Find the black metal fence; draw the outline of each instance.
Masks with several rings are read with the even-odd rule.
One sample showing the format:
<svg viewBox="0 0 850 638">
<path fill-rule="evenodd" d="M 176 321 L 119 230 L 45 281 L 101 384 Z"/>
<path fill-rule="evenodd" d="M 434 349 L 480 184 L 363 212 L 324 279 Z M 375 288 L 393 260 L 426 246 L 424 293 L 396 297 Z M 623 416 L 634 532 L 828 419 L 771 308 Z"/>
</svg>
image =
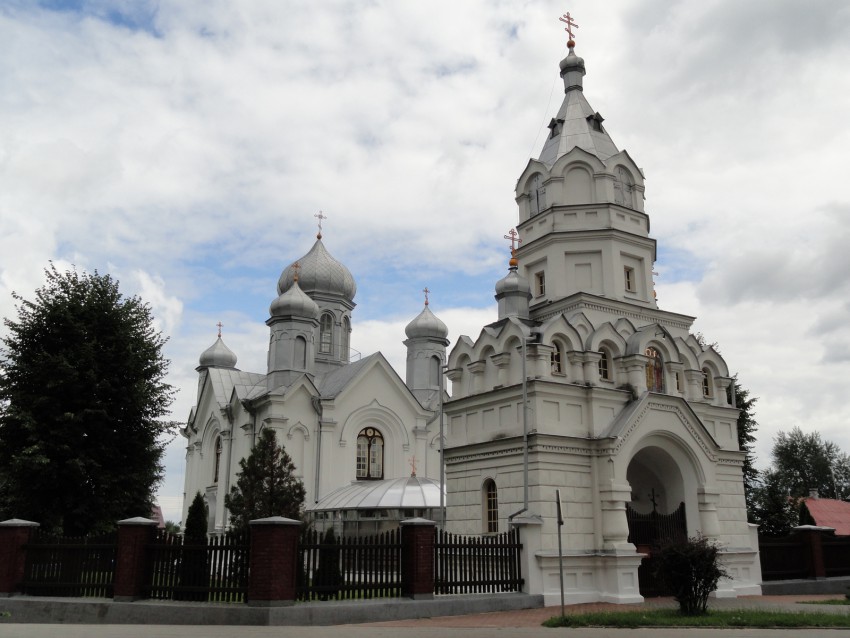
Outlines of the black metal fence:
<svg viewBox="0 0 850 638">
<path fill-rule="evenodd" d="M 116 534 L 98 536 L 76 537 L 52 536 L 37 530 L 26 547 L 26 557 L 23 593 L 36 596 L 82 597 L 112 597 L 116 554 Z"/>
<path fill-rule="evenodd" d="M 435 594 L 461 594 L 521 591 L 523 583 L 520 554 L 522 548 L 518 528 L 514 529 L 497 535 L 473 536 L 463 536 L 436 529 L 435 548 Z"/>
<path fill-rule="evenodd" d="M 160 530 L 156 535 L 154 542 L 147 547 L 149 571 L 145 593 L 151 599 L 209 602 L 244 602 L 248 587 L 249 540 L 247 534 L 230 534 L 211 537 L 206 544 L 186 544 L 183 537 Z"/>
<path fill-rule="evenodd" d="M 365 599 L 383 597 L 400 597 L 402 590 L 401 558 L 402 546 L 400 528 L 370 536 L 333 538 L 329 543 L 320 532 L 312 530 L 305 532 L 300 540 L 298 548 L 298 568 L 296 594 L 297 600 L 332 600 Z"/>
</svg>

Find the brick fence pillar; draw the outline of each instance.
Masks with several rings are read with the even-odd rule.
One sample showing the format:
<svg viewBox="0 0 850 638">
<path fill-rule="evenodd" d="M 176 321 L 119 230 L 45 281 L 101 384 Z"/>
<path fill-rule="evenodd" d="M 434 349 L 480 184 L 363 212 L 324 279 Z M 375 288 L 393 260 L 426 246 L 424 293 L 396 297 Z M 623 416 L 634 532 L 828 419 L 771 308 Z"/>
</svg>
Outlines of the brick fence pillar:
<svg viewBox="0 0 850 638">
<path fill-rule="evenodd" d="M 402 553 L 402 595 L 414 599 L 431 599 L 434 595 L 435 526 L 435 522 L 421 518 L 414 518 L 401 521 Z"/>
<path fill-rule="evenodd" d="M 302 522 L 292 519 L 276 516 L 250 521 L 250 567 L 247 603 L 254 606 L 281 606 L 294 604 L 296 592 L 298 542 Z"/>
<path fill-rule="evenodd" d="M 0 523 L 0 597 L 7 597 L 20 590 L 24 577 L 26 553 L 25 546 L 30 540 L 33 533 L 39 524 L 34 522 L 17 519 L 10 519 Z"/>
<path fill-rule="evenodd" d="M 118 521 L 118 527 L 113 597 L 115 601 L 132 601 L 143 597 L 143 593 L 147 571 L 148 546 L 153 542 L 158 522 L 142 517 L 136 517 Z"/>
<path fill-rule="evenodd" d="M 799 536 L 802 544 L 803 551 L 807 552 L 809 568 L 808 578 L 821 579 L 826 578 L 826 573 L 823 554 L 822 539 L 824 535 L 834 535 L 835 529 L 833 528 L 809 525 L 805 525 L 792 528 L 792 533 Z"/>
</svg>

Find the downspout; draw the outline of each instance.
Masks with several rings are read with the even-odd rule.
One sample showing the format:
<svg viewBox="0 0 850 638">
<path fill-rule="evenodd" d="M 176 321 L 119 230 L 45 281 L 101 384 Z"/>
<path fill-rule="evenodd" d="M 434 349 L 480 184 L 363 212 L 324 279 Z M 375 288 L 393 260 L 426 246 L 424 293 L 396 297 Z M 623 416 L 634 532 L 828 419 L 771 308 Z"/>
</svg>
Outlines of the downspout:
<svg viewBox="0 0 850 638">
<path fill-rule="evenodd" d="M 312 405 L 318 416 L 317 423 L 316 462 L 314 489 L 314 503 L 318 503 L 319 499 L 320 476 L 321 468 L 322 429 L 322 406 L 320 397 L 314 396 L 311 400 Z"/>
<path fill-rule="evenodd" d="M 222 496 L 224 499 L 229 494 L 230 488 L 230 482 L 232 462 L 234 442 L 234 423 L 232 406 L 229 402 L 225 407 L 225 414 L 227 418 L 230 430 L 228 456 L 226 462 L 226 466 L 224 492 Z M 229 518 L 229 513 L 225 505 L 225 516 Z M 225 528 L 227 527 L 227 521 L 223 521 L 222 523 Z"/>
<path fill-rule="evenodd" d="M 521 363 L 522 385 L 522 393 L 523 409 L 522 413 L 523 427 L 523 462 L 524 492 L 523 508 L 512 514 L 508 518 L 509 523 L 514 518 L 520 514 L 527 511 L 529 506 L 528 451 L 528 398 L 527 367 L 526 363 L 527 351 L 527 338 L 523 336 L 522 343 Z"/>
<path fill-rule="evenodd" d="M 440 368 L 439 381 L 439 447 L 440 469 L 440 505 L 441 529 L 445 529 L 445 472 L 444 449 L 444 389 L 445 385 L 444 376 L 444 372 L 447 367 L 444 363 Z"/>
</svg>

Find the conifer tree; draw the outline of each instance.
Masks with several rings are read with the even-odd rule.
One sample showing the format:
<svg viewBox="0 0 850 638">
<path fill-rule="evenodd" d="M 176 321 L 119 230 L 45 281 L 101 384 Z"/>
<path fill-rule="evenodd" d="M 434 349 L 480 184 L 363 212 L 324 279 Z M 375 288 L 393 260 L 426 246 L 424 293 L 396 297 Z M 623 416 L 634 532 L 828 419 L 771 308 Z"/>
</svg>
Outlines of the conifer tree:
<svg viewBox="0 0 850 638">
<path fill-rule="evenodd" d="M 164 380 L 169 365 L 162 352 L 166 339 L 155 329 L 150 308 L 137 297 L 124 297 L 110 275 L 58 271 L 53 263 L 46 270 L 46 284 L 35 291 L 35 298 L 29 301 L 16 293 L 17 319 L 5 319 L 7 333 L 0 350 L 0 518 L 22 518 L 39 522 L 43 529 L 73 535 L 108 531 L 122 518 L 150 516 L 155 490 L 163 475 L 162 457 L 167 435 L 174 433 L 174 425 L 163 420 L 173 399 L 173 389 Z"/>
<path fill-rule="evenodd" d="M 247 458 L 241 459 L 236 483 L 226 497 L 225 504 L 230 513 L 230 523 L 233 530 L 241 531 L 248 528 L 250 520 L 275 516 L 281 516 L 297 520 L 301 517 L 305 496 L 305 492 L 302 481 L 295 476 L 295 465 L 282 446 L 278 445 L 275 430 L 267 428 L 262 431 L 254 448 Z"/>
</svg>

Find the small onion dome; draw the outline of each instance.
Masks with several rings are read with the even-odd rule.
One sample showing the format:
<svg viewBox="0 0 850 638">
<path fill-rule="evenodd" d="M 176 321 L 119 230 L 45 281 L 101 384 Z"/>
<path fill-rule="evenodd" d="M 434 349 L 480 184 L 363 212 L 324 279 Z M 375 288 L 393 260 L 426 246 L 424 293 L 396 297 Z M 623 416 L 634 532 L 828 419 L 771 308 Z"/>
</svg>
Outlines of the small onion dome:
<svg viewBox="0 0 850 638">
<path fill-rule="evenodd" d="M 356 283 L 350 271 L 341 263 L 332 257 L 325 248 L 319 236 L 307 254 L 283 270 L 278 283 L 278 293 L 282 293 L 290 288 L 295 278 L 296 271 L 295 264 L 298 264 L 298 280 L 302 290 L 307 294 L 316 293 L 322 293 L 340 296 L 349 301 L 353 301 L 356 291 Z"/>
<path fill-rule="evenodd" d="M 209 367 L 234 368 L 237 361 L 236 355 L 227 347 L 219 336 L 214 344 L 204 351 L 200 356 L 199 363 L 201 367 Z"/>
<path fill-rule="evenodd" d="M 566 70 L 575 70 L 580 69 L 584 75 L 585 67 L 584 59 L 574 53 L 574 41 L 573 46 L 569 46 L 569 53 L 560 63 L 560 68 L 563 73 Z"/>
<path fill-rule="evenodd" d="M 448 334 L 448 330 L 445 324 L 433 314 L 428 305 L 426 305 L 419 315 L 412 320 L 405 328 L 405 332 L 408 338 L 417 338 L 428 337 L 442 339 L 446 339 Z"/>
<path fill-rule="evenodd" d="M 293 284 L 286 291 L 278 296 L 271 304 L 269 312 L 271 316 L 295 316 L 313 319 L 317 318 L 320 313 L 320 308 L 311 298 L 304 293 L 299 284 L 300 277 L 291 283 Z"/>
<path fill-rule="evenodd" d="M 495 287 L 496 295 L 500 296 L 513 293 L 521 293 L 526 294 L 530 299 L 531 293 L 531 287 L 529 281 L 525 278 L 518 274 L 517 269 L 516 259 L 512 258 L 510 262 L 510 266 L 508 274 L 503 278 L 497 282 Z"/>
</svg>

